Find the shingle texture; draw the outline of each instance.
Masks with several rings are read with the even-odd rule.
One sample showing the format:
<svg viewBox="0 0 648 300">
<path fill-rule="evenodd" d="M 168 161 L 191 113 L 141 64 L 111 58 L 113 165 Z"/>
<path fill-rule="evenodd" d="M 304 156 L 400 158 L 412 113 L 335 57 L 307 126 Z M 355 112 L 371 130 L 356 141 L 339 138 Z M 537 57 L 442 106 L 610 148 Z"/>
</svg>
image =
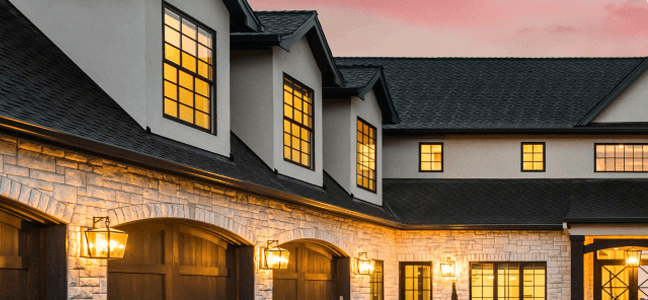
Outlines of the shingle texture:
<svg viewBox="0 0 648 300">
<path fill-rule="evenodd" d="M 367 86 L 370 82 L 370 80 L 376 76 L 376 73 L 380 72 L 380 67 L 368 66 L 355 66 L 351 67 L 339 67 L 339 69 L 344 78 L 346 83 L 346 87 L 351 88 L 363 88 Z"/>
<path fill-rule="evenodd" d="M 385 125 L 385 129 L 551 129 L 572 128 L 641 62 L 643 58 L 335 58 L 338 66 L 359 65 L 382 65 L 395 107 L 401 119 L 401 124 Z"/>
<path fill-rule="evenodd" d="M 237 137 L 232 134 L 231 143 L 232 159 L 218 155 L 148 133 L 142 128 L 88 76 L 15 8 L 7 0 L 0 0 L 0 76 L 0 116 L 13 119 L 78 137 L 131 151 L 239 180 L 319 201 L 324 203 L 391 220 L 393 216 L 381 208 L 356 201 L 339 186 L 328 174 L 324 175 L 325 189 L 277 175 Z"/>
<path fill-rule="evenodd" d="M 304 24 L 308 20 L 318 13 L 314 11 L 255 11 L 255 13 L 265 28 L 265 31 L 256 33 L 231 33 L 234 35 L 258 35 L 267 34 L 288 35 L 292 34 Z"/>
<path fill-rule="evenodd" d="M 559 225 L 565 220 L 621 220 L 627 218 L 648 219 L 648 180 L 644 179 L 401 179 L 400 179 L 384 179 L 384 200 L 397 216 L 406 223 L 418 225 L 438 224 L 443 225 L 492 225 L 496 224 Z"/>
</svg>

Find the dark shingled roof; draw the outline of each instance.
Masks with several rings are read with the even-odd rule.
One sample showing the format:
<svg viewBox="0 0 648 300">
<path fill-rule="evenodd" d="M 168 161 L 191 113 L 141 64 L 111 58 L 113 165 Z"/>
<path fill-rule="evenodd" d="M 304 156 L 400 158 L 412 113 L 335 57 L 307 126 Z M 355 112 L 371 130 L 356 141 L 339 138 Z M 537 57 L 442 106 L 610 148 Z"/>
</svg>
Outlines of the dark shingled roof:
<svg viewBox="0 0 648 300">
<path fill-rule="evenodd" d="M 347 88 L 363 88 L 367 86 L 374 77 L 382 69 L 378 66 L 369 66 L 357 67 L 339 66 L 339 69 L 343 76 L 345 80 Z"/>
<path fill-rule="evenodd" d="M 6 0 L 0 0 L 0 58 L 0 116 L 57 131 L 66 134 L 157 158 L 299 196 L 389 220 L 395 220 L 391 214 L 379 207 L 356 201 L 339 186 L 328 174 L 324 174 L 325 189 L 274 174 L 268 166 L 239 139 L 232 133 L 231 144 L 232 159 L 205 151 L 146 132 L 108 95 L 52 42 Z"/>
<path fill-rule="evenodd" d="M 309 19 L 318 14 L 316 11 L 255 11 L 255 13 L 265 28 L 265 33 L 269 33 L 283 35 L 287 35 L 292 34 L 304 24 Z"/>
<path fill-rule="evenodd" d="M 569 200 L 572 194 L 569 180 L 498 179 L 383 179 L 383 198 L 395 215 L 408 224 L 419 225 L 429 224 L 448 225 L 492 225 L 496 224 L 513 225 L 557 225 L 562 224 L 562 218 L 567 212 Z"/>
<path fill-rule="evenodd" d="M 563 221 L 574 222 L 622 222 L 627 219 L 636 222 L 648 222 L 648 179 L 384 179 L 384 200 L 398 218 L 408 224 L 419 225 L 429 224 L 448 225 L 505 225 L 509 224 L 522 225 L 560 225 Z"/>
<path fill-rule="evenodd" d="M 338 66 L 359 65 L 382 65 L 395 106 L 401 119 L 399 124 L 383 126 L 386 129 L 456 130 L 467 129 L 557 129 L 572 128 L 641 62 L 644 58 L 360 58 L 347 57 L 335 59 Z"/>
</svg>

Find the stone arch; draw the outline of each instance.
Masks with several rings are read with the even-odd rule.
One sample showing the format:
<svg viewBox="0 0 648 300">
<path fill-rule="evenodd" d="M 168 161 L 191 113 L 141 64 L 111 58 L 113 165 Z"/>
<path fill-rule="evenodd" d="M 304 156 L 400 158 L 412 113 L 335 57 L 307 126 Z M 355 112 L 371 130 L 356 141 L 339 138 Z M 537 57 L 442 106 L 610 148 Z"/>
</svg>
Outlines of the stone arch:
<svg viewBox="0 0 648 300">
<path fill-rule="evenodd" d="M 225 230 L 241 238 L 244 244 L 255 245 L 257 241 L 257 237 L 255 233 L 245 226 L 226 216 L 211 211 L 182 204 L 162 203 L 151 203 L 124 207 L 107 210 L 107 214 L 111 219 L 112 226 L 141 220 L 145 220 L 155 218 L 175 218 L 191 220 L 210 224 Z"/>
<path fill-rule="evenodd" d="M 325 242 L 335 252 L 342 257 L 349 257 L 351 252 L 347 243 L 330 232 L 320 230 L 316 228 L 299 228 L 291 230 L 285 231 L 272 235 L 268 240 L 278 240 L 280 244 L 298 240 L 309 240 L 320 243 Z"/>
<path fill-rule="evenodd" d="M 2 177 L 0 184 L 0 196 L 11 201 L 14 201 L 28 206 L 37 211 L 58 222 L 65 223 L 70 223 L 73 213 L 73 207 L 30 187 L 26 185 L 6 177 Z"/>
</svg>

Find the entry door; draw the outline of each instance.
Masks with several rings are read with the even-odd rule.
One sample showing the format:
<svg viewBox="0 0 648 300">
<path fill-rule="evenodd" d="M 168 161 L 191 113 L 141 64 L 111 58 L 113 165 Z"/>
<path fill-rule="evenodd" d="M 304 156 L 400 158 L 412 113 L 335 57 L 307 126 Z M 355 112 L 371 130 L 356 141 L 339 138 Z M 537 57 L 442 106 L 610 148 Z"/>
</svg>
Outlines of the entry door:
<svg viewBox="0 0 648 300">
<path fill-rule="evenodd" d="M 597 259 L 595 265 L 595 300 L 635 300 L 648 299 L 648 260 L 642 260 L 640 268 L 627 268 L 624 259 Z M 618 250 L 607 250 L 609 256 L 614 256 L 616 252 L 622 252 Z"/>
<path fill-rule="evenodd" d="M 213 234 L 195 227 L 185 225 L 145 222 L 119 228 L 129 234 L 126 252 L 123 260 L 113 260 L 108 262 L 108 299 L 159 300 L 170 300 L 233 299 L 235 295 L 233 276 L 228 276 L 228 264 L 235 259 L 231 251 L 227 251 L 229 245 Z"/>
<path fill-rule="evenodd" d="M 286 270 L 273 270 L 273 300 L 334 300 L 336 293 L 336 277 L 337 273 L 336 262 L 336 258 L 325 248 L 313 243 L 305 242 L 294 242 L 280 246 L 290 251 L 288 267 Z"/>
</svg>

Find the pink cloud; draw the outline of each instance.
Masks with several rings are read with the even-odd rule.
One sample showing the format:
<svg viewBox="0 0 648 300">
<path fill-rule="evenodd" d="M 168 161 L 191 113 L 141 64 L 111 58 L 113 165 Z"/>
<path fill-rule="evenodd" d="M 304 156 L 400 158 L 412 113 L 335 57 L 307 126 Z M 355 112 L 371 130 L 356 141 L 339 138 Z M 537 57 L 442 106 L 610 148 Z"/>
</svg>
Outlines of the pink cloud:
<svg viewBox="0 0 648 300">
<path fill-rule="evenodd" d="M 620 3 L 616 0 L 393 0 L 248 0 L 254 9 L 315 9 L 319 11 L 321 21 L 334 54 L 338 56 L 643 56 L 648 55 L 648 2 L 644 0 L 628 0 Z"/>
</svg>

